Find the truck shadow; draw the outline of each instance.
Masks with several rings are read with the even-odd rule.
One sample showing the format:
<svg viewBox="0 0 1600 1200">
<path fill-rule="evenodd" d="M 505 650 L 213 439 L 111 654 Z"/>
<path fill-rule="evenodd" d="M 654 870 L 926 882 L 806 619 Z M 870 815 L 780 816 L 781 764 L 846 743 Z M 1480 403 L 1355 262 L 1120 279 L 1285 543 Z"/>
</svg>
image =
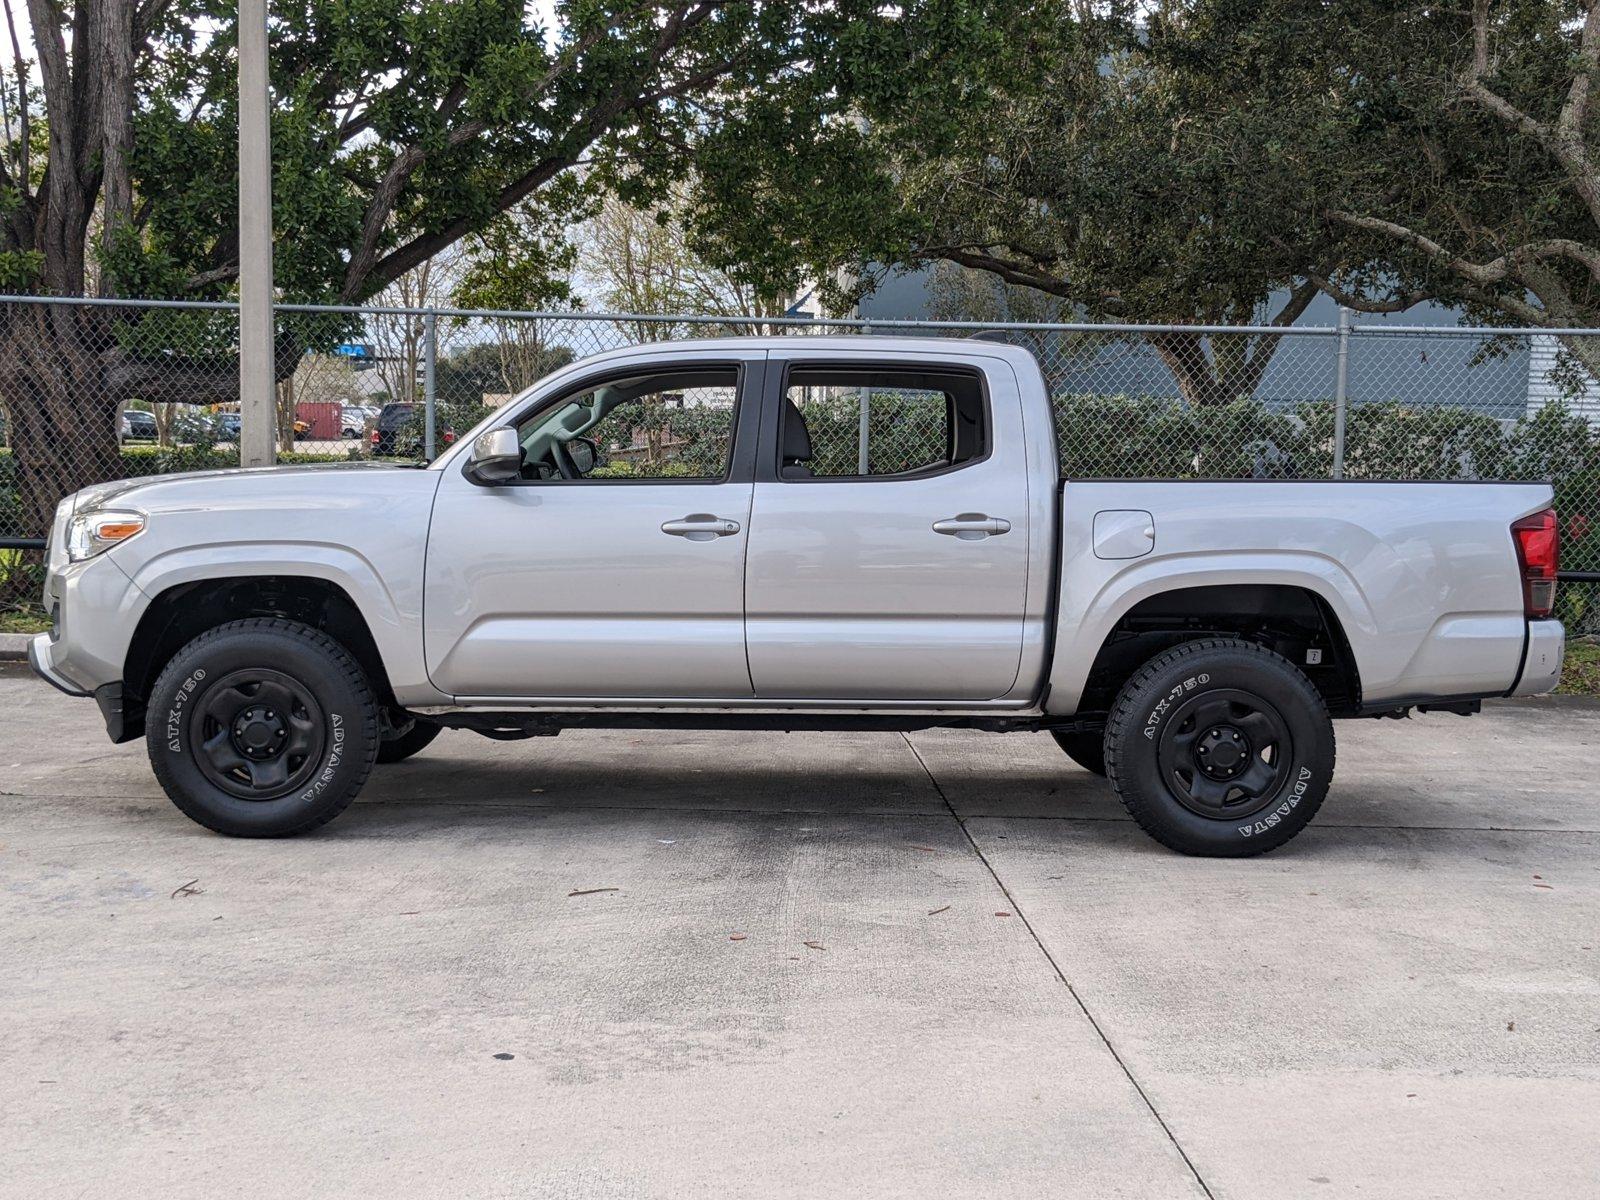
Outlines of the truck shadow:
<svg viewBox="0 0 1600 1200">
<path fill-rule="evenodd" d="M 874 815 L 962 816 L 1123 818 L 1125 814 L 1106 781 L 1072 765 L 1052 743 L 1044 753 L 1006 754 L 1003 762 L 989 745 L 994 735 L 939 735 L 936 741 L 913 746 L 896 734 L 601 733 L 586 732 L 500 744 L 464 734 L 446 735 L 413 760 L 376 768 L 357 804 L 366 822 L 382 822 L 390 814 L 409 823 L 431 811 L 443 823 L 464 808 L 585 811 L 616 809 L 687 811 L 753 815 L 806 813 L 829 816 Z M 1008 736 L 1008 749 L 1025 748 Z"/>
</svg>

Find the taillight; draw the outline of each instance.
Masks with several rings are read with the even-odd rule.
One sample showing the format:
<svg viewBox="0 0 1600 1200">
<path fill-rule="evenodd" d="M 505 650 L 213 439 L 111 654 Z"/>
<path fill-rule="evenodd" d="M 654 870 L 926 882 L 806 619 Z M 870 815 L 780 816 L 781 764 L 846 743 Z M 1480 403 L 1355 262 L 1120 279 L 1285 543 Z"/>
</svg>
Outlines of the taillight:
<svg viewBox="0 0 1600 1200">
<path fill-rule="evenodd" d="M 1525 613 L 1530 618 L 1549 617 L 1554 607 L 1557 575 L 1559 568 L 1559 533 L 1556 512 L 1551 508 L 1520 519 L 1512 524 L 1511 531 L 1516 545 L 1523 582 Z"/>
<path fill-rule="evenodd" d="M 370 441 L 373 446 L 377 446 L 380 441 L 380 436 L 378 431 L 375 427 L 370 436 Z"/>
</svg>

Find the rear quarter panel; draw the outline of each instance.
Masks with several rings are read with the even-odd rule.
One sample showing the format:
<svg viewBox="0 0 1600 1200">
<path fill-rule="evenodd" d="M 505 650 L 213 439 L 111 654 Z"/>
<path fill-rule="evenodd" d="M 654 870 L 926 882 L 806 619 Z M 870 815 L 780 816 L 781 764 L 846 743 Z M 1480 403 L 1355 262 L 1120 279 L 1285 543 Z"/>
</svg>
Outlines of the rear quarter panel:
<svg viewBox="0 0 1600 1200">
<path fill-rule="evenodd" d="M 1062 491 L 1060 591 L 1047 708 L 1052 713 L 1075 712 L 1094 658 L 1117 621 L 1143 599 L 1175 589 L 1237 583 L 1282 584 L 1306 588 L 1326 600 L 1346 634 L 1359 671 L 1363 702 L 1498 693 L 1512 688 L 1522 661 L 1526 631 L 1516 554 L 1509 528 L 1513 520 L 1551 504 L 1551 488 L 1541 484 L 1310 482 L 1115 482 L 1068 482 Z M 1097 559 L 1091 537 L 1097 511 L 1143 509 L 1154 515 L 1155 546 L 1139 559 Z"/>
</svg>

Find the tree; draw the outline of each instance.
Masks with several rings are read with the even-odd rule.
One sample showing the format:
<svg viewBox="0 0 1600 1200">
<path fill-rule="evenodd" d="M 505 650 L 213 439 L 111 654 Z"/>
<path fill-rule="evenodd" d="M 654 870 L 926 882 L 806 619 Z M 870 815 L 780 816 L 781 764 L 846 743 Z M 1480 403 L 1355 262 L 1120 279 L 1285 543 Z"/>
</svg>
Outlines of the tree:
<svg viewBox="0 0 1600 1200">
<path fill-rule="evenodd" d="M 1600 112 L 1593 94 L 1600 71 L 1600 5 L 1593 0 L 1474 0 L 1460 7 L 1417 7 L 1344 0 L 1317 34 L 1321 60 L 1291 60 L 1300 80 L 1315 80 L 1320 100 L 1292 106 L 1314 134 L 1306 150 L 1307 208 L 1334 228 L 1358 235 L 1366 252 L 1359 269 L 1328 281 L 1328 291 L 1356 309 L 1389 311 L 1427 297 L 1465 306 L 1476 319 L 1551 328 L 1600 325 Z M 1600 378 L 1600 343 L 1572 337 L 1566 347 Z"/>
<path fill-rule="evenodd" d="M 775 270 L 805 270 L 822 279 L 838 264 L 868 262 L 887 267 L 945 262 L 985 272 L 999 282 L 1052 297 L 1068 318 L 1160 324 L 1291 324 L 1318 294 L 1318 280 L 1341 263 L 1341 237 L 1314 221 L 1297 230 L 1284 225 L 1282 182 L 1263 169 L 1242 181 L 1238 165 L 1274 126 L 1272 114 L 1238 105 L 1233 87 L 1270 69 L 1267 46 L 1232 45 L 1226 68 L 1203 69 L 1172 39 L 1189 40 L 1188 30 L 1150 24 L 1149 5 L 1085 5 L 1059 0 L 1034 7 L 1006 36 L 1002 51 L 952 110 L 910 105 L 868 122 L 834 124 L 832 158 L 852 162 L 846 175 L 829 179 L 812 143 L 776 141 L 741 150 L 752 163 L 743 176 L 719 169 L 704 182 L 707 236 L 728 261 L 768 255 Z M 1253 393 L 1281 339 L 1278 335 L 1210 337 L 1172 330 L 1145 335 L 1190 402 L 1209 406 Z M 809 198 L 841 187 L 854 190 L 849 223 L 822 224 Z M 868 268 L 860 277 L 870 288 L 876 272 Z"/>
<path fill-rule="evenodd" d="M 568 176 L 546 188 L 535 203 L 525 203 L 509 211 L 468 242 L 464 254 L 466 262 L 452 293 L 455 305 L 500 314 L 561 310 L 577 303 L 570 280 L 578 252 L 569 235 L 571 226 L 592 202 L 578 176 Z M 550 344 L 551 323 L 537 317 L 494 315 L 475 318 L 455 318 L 458 328 L 481 322 L 490 333 L 490 342 L 477 344 L 453 358 L 452 369 L 476 378 L 476 395 L 516 393 L 574 357 L 570 348 Z M 496 366 L 491 379 L 484 351 L 491 346 Z M 451 395 L 442 376 L 439 385 L 440 395 Z"/>
<path fill-rule="evenodd" d="M 480 405 L 495 402 L 526 389 L 541 378 L 573 361 L 573 351 L 567 346 L 545 344 L 541 353 L 532 353 L 532 337 L 526 344 L 516 343 L 513 330 L 513 345 L 510 349 L 502 339 L 475 343 L 438 360 L 436 379 L 437 395 L 441 402 L 462 405 Z M 514 325 L 508 318 L 503 324 Z"/>
<path fill-rule="evenodd" d="M 734 317 L 774 317 L 786 311 L 782 292 L 763 291 L 758 282 L 746 278 L 735 263 L 721 268 L 701 256 L 693 242 L 688 213 L 692 202 L 688 184 L 676 185 L 653 211 L 635 205 L 616 195 L 606 197 L 583 229 L 579 262 L 586 282 L 602 309 L 642 315 L 700 315 Z M 680 335 L 678 325 L 655 322 L 631 322 L 628 332 L 635 341 L 653 341 Z M 727 332 L 730 326 L 715 326 L 712 332 Z"/>
<path fill-rule="evenodd" d="M 397 401 L 421 400 L 425 353 L 425 317 L 418 311 L 381 311 L 367 316 L 366 327 L 376 358 L 375 369 L 390 398 Z M 420 264 L 389 284 L 372 299 L 384 309 L 415 310 L 449 303 L 463 264 L 454 247 Z"/>
<path fill-rule="evenodd" d="M 275 270 L 285 300 L 360 302 L 582 166 L 585 186 L 603 191 L 625 174 L 634 199 L 660 190 L 684 173 L 704 136 L 777 113 L 837 110 L 870 78 L 891 92 L 921 64 L 904 58 L 906 46 L 937 45 L 953 66 L 983 41 L 983 0 L 919 0 L 887 7 L 870 0 L 707 0 L 646 5 L 629 0 L 558 0 L 554 31 L 527 17 L 523 0 L 305 0 L 273 14 Z M 10 288 L 59 295 L 226 297 L 238 272 L 234 11 L 224 0 L 28 0 L 41 86 L 36 97 L 20 68 L 11 90 L 18 110 L 0 150 L 0 273 Z M 24 520 L 42 531 L 61 492 L 120 473 L 112 415 L 125 399 L 211 401 L 237 395 L 237 355 L 220 328 L 208 331 L 208 353 L 170 354 L 161 317 L 72 306 L 13 306 L 0 314 L 0 386 L 11 412 Z M 285 336 L 277 359 L 280 378 L 292 370 L 306 344 Z"/>
<path fill-rule="evenodd" d="M 1471 0 L 1459 5 L 1398 5 L 1379 0 L 1191 0 L 1154 6 L 1145 38 L 1146 54 L 1162 74 L 1225 100 L 1222 124 L 1205 136 L 1225 149 L 1216 173 L 1219 201 L 1207 218 L 1226 239 L 1265 243 L 1302 277 L 1344 304 L 1365 312 L 1396 313 L 1428 299 L 1463 308 L 1473 321 L 1551 328 L 1600 325 L 1600 116 L 1591 97 L 1600 68 L 1600 5 L 1593 0 Z M 1564 338 L 1567 351 L 1600 378 L 1600 338 Z M 1269 199 L 1265 222 L 1240 221 L 1234 199 L 1254 193 Z M 1225 131 L 1247 129 L 1252 136 L 1227 142 Z"/>
</svg>

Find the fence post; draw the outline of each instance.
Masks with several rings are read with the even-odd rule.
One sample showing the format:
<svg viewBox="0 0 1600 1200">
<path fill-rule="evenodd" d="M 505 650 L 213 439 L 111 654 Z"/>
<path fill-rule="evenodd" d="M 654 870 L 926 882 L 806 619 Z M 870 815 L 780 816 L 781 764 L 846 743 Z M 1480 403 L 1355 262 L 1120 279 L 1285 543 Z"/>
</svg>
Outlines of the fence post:
<svg viewBox="0 0 1600 1200">
<path fill-rule="evenodd" d="M 1344 465 L 1346 434 L 1346 417 L 1348 397 L 1348 365 L 1350 340 L 1352 335 L 1351 322 L 1353 313 L 1350 308 L 1341 306 L 1339 310 L 1336 387 L 1335 396 L 1332 472 L 1332 478 L 1341 480 L 1344 476 Z"/>
<path fill-rule="evenodd" d="M 858 428 L 858 475 L 865 476 L 869 474 L 869 446 L 871 389 L 863 386 L 859 390 L 858 405 L 859 409 Z"/>
<path fill-rule="evenodd" d="M 858 441 L 857 474 L 866 477 L 869 473 L 870 408 L 871 398 L 870 388 L 862 387 L 858 395 Z M 869 323 L 864 323 L 859 327 L 861 335 L 870 335 L 871 327 Z"/>
<path fill-rule="evenodd" d="M 424 448 L 426 460 L 431 461 L 435 457 L 436 445 L 436 364 L 437 350 L 436 327 L 436 312 L 431 308 L 424 313 L 424 382 L 425 428 Z"/>
</svg>

